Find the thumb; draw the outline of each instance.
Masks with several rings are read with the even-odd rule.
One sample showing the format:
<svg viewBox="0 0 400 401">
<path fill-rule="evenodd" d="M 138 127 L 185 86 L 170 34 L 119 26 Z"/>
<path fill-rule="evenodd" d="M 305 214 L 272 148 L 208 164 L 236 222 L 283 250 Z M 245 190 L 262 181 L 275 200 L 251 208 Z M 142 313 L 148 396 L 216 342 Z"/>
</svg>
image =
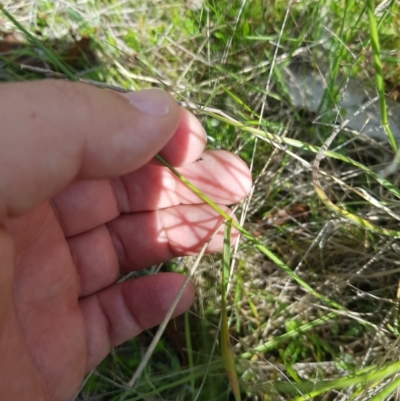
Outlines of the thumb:
<svg viewBox="0 0 400 401">
<path fill-rule="evenodd" d="M 117 93 L 96 88 L 85 84 L 51 80 L 37 82 L 0 84 L 0 119 L 1 123 L 0 144 L 0 221 L 7 216 L 15 216 L 27 211 L 54 194 L 74 179 L 102 179 L 124 174 L 142 166 L 161 150 L 174 134 L 179 124 L 179 107 L 170 95 L 158 89 L 152 89 L 130 93 L 123 96 Z"/>
</svg>

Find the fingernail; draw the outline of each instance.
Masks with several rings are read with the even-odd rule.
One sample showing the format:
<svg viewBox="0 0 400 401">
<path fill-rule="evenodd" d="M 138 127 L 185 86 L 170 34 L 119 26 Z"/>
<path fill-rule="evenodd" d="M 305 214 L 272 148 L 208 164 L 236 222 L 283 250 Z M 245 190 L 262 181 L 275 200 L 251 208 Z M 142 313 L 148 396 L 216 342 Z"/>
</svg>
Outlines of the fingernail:
<svg viewBox="0 0 400 401">
<path fill-rule="evenodd" d="M 169 101 L 168 96 L 166 92 L 162 90 L 153 88 L 155 89 L 149 89 L 137 91 L 130 92 L 123 95 L 128 99 L 130 104 L 142 112 L 151 115 L 156 115 L 160 116 L 168 114 L 170 110 Z"/>
</svg>

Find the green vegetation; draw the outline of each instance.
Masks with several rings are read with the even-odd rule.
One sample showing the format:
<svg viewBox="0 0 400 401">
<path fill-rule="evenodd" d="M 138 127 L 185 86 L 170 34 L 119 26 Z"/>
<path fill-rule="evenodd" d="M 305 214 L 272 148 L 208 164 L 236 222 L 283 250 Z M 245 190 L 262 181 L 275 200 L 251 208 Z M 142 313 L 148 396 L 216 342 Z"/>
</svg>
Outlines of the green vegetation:
<svg viewBox="0 0 400 401">
<path fill-rule="evenodd" d="M 74 79 L 90 80 L 131 90 L 153 86 L 164 87 L 189 106 L 207 128 L 210 149 L 226 149 L 238 154 L 253 168 L 254 192 L 235 212 L 244 228 L 239 243 L 223 257 L 176 260 L 162 268 L 192 274 L 197 290 L 197 300 L 191 311 L 170 323 L 133 387 L 127 387 L 157 331 L 152 330 L 114 350 L 87 378 L 76 400 L 263 400 L 397 400 L 399 383 L 399 288 L 400 185 L 396 163 L 387 174 L 385 167 L 395 160 L 399 139 L 388 124 L 388 96 L 397 101 L 400 84 L 400 10 L 396 1 L 351 0 L 203 0 L 138 0 L 28 1 L 29 6 L 14 0 L 5 3 L 5 12 L 0 13 L 0 27 L 24 44 L 0 49 L 0 81 L 10 81 L 43 78 L 43 69 L 65 74 Z M 343 120 L 343 89 L 355 84 L 367 90 L 361 107 L 377 95 L 383 132 L 388 137 L 379 141 L 348 128 Z M 287 76 L 289 68 L 304 68 L 322 75 L 325 88 L 316 111 L 293 107 Z"/>
</svg>

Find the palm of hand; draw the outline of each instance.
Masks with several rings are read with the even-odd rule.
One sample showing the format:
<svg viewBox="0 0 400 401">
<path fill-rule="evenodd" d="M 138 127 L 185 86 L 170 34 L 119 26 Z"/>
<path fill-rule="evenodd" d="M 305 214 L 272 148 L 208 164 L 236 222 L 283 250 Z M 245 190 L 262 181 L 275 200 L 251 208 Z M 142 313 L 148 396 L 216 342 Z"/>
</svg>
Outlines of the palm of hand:
<svg viewBox="0 0 400 401">
<path fill-rule="evenodd" d="M 45 202 L 23 217 L 6 220 L 6 229 L 10 232 L 15 244 L 14 303 L 10 307 L 5 329 L 0 357 L 4 361 L 9 357 L 6 371 L 0 373 L 6 384 L 19 375 L 23 375 L 31 400 L 69 400 L 79 387 L 85 373 L 95 367 L 107 354 L 110 348 L 159 323 L 162 319 L 180 286 L 183 278 L 178 275 L 166 273 L 115 284 L 121 266 L 124 271 L 136 270 L 181 254 L 194 253 L 222 220 L 206 205 L 190 205 L 197 201 L 196 196 L 173 180 L 171 174 L 160 166 L 149 164 L 140 170 L 113 181 L 75 182 L 49 203 Z M 212 187 L 220 189 L 212 196 L 222 203 L 241 197 L 246 188 L 223 190 L 222 186 L 227 177 L 220 173 L 221 182 L 212 179 Z M 228 163 L 232 156 L 224 152 L 207 152 L 204 156 L 213 170 Z M 192 303 L 193 289 L 189 286 L 176 312 L 180 313 Z M 185 174 L 195 180 L 205 175 L 197 172 L 205 166 L 194 164 L 185 168 Z M 217 235 L 209 245 L 210 253 L 220 247 L 221 237 Z M 149 181 L 158 189 L 157 193 L 142 190 Z M 207 182 L 199 181 L 197 185 L 209 190 Z M 18 360 L 13 359 L 12 354 L 19 355 Z"/>
<path fill-rule="evenodd" d="M 78 300 L 79 288 L 79 275 L 71 256 L 67 242 L 50 204 L 46 202 L 28 215 L 16 220 L 6 222 L 6 226 L 11 232 L 15 242 L 16 260 L 13 289 L 14 293 L 13 302 L 10 306 L 4 328 L 2 348 L 2 358 L 5 364 L 1 365 L 2 388 L 8 399 L 20 399 L 20 393 L 12 394 L 13 390 L 19 392 L 12 384 L 16 377 L 23 377 L 26 396 L 33 400 L 69 400 L 79 387 L 86 369 L 87 353 L 87 335 L 84 316 Z"/>
</svg>

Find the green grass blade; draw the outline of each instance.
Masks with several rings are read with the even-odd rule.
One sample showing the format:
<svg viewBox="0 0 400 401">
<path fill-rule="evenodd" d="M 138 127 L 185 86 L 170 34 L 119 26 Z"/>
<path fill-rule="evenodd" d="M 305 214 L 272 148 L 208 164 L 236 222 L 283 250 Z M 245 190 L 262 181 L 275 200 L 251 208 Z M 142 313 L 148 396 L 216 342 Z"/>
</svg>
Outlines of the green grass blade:
<svg viewBox="0 0 400 401">
<path fill-rule="evenodd" d="M 284 271 L 306 291 L 310 294 L 321 300 L 330 306 L 339 310 L 345 310 L 342 306 L 333 301 L 330 300 L 317 292 L 293 271 L 271 251 L 262 244 L 247 231 L 235 221 L 217 205 L 212 201 L 190 182 L 172 166 L 157 154 L 156 158 L 167 167 L 191 190 L 201 199 L 225 219 L 232 222 L 230 223 L 261 252 L 265 255 L 279 267 Z"/>
<path fill-rule="evenodd" d="M 375 8 L 375 0 L 367 0 L 366 4 L 367 6 L 367 11 L 370 27 L 371 47 L 372 45 L 374 63 L 375 67 L 376 81 L 377 90 L 379 97 L 381 116 L 382 125 L 386 132 L 390 143 L 395 153 L 397 153 L 398 147 L 395 139 L 388 123 L 387 111 L 384 88 L 384 83 L 382 69 L 382 65 L 380 55 L 380 47 L 377 23 L 374 12 Z"/>
<path fill-rule="evenodd" d="M 361 385 L 363 389 L 367 389 L 369 384 L 372 387 L 374 382 L 380 382 L 386 378 L 396 373 L 400 367 L 400 363 L 398 362 L 382 369 L 378 370 L 365 374 L 354 376 L 347 377 L 327 382 L 316 383 L 313 390 L 302 396 L 294 398 L 293 401 L 302 401 L 314 399 L 317 396 L 330 390 L 337 389 L 345 388 L 356 385 Z M 379 398 L 373 398 L 374 401 L 382 400 L 385 399 L 380 397 L 381 393 L 378 394 Z M 397 380 L 393 381 L 398 384 Z"/>
<path fill-rule="evenodd" d="M 343 15 L 339 32 L 338 36 L 341 40 L 338 41 L 337 46 L 333 54 L 338 54 L 333 58 L 331 67 L 329 70 L 329 75 L 327 85 L 322 97 L 318 110 L 319 113 L 324 112 L 330 109 L 335 103 L 339 94 L 340 88 L 335 88 L 335 86 L 339 72 L 340 64 L 344 58 L 347 50 L 345 44 L 348 38 L 347 37 L 351 32 L 347 32 L 346 37 L 343 36 L 344 26 L 347 16 L 348 10 L 352 5 L 352 1 L 346 0 L 343 12 Z"/>
<path fill-rule="evenodd" d="M 371 397 L 370 401 L 381 401 L 389 399 L 389 396 L 393 394 L 400 386 L 400 377 L 396 377 L 396 378 L 377 394 L 372 398 Z"/>
<path fill-rule="evenodd" d="M 306 381 L 298 383 L 278 382 L 269 383 L 265 385 L 255 386 L 261 388 L 266 392 L 274 390 L 284 394 L 302 393 L 302 395 L 291 399 L 291 401 L 303 401 L 315 399 L 317 397 L 332 390 L 338 390 L 356 386 L 355 393 L 360 394 L 380 383 L 391 376 L 395 375 L 400 367 L 400 363 L 397 362 L 378 370 L 376 366 L 370 366 L 355 374 L 333 380 L 314 383 L 310 381 Z M 371 399 L 371 401 L 382 401 L 392 394 L 399 385 L 400 378 L 398 377 Z"/>
<path fill-rule="evenodd" d="M 234 355 L 230 345 L 229 332 L 226 303 L 226 279 L 225 274 L 229 272 L 230 262 L 231 258 L 230 254 L 231 224 L 231 219 L 225 222 L 223 249 L 223 261 L 221 287 L 221 334 L 220 338 L 221 344 L 221 351 L 223 363 L 236 401 L 241 401 L 240 389 L 236 369 Z"/>
<path fill-rule="evenodd" d="M 195 378 L 191 372 L 192 372 L 194 367 L 193 352 L 191 333 L 189 317 L 189 313 L 185 311 L 184 316 L 185 337 L 186 345 L 186 350 L 188 358 L 188 363 L 190 374 L 190 382 L 191 386 L 192 394 L 195 394 Z"/>
<path fill-rule="evenodd" d="M 315 319 L 311 322 L 303 325 L 265 343 L 255 347 L 251 351 L 241 354 L 240 357 L 242 359 L 250 359 L 254 354 L 258 353 L 262 354 L 271 350 L 277 347 L 281 343 L 295 337 L 308 331 L 314 328 L 326 324 L 330 320 L 335 318 L 336 314 L 332 312 L 320 318 Z"/>
<path fill-rule="evenodd" d="M 250 127 L 228 116 L 222 116 L 216 113 L 211 112 L 207 112 L 207 114 L 228 124 L 230 124 L 252 134 L 269 143 L 273 146 L 284 150 L 285 145 L 297 148 L 313 153 L 319 153 L 321 149 L 316 146 L 299 141 L 299 140 L 286 137 L 282 137 L 253 127 Z M 334 212 L 364 228 L 376 233 L 383 235 L 395 237 L 400 237 L 400 231 L 385 229 L 377 226 L 367 221 L 336 206 L 332 202 L 326 201 L 326 196 L 320 191 L 316 191 L 327 206 Z M 323 155 L 329 157 L 342 161 L 351 165 L 361 170 L 375 180 L 398 198 L 400 198 L 400 190 L 388 181 L 364 165 L 342 154 L 328 150 L 324 150 Z"/>
<path fill-rule="evenodd" d="M 73 81 L 76 81 L 76 77 L 57 57 L 57 56 L 43 45 L 40 40 L 39 40 L 21 25 L 1 4 L 0 9 L 5 16 L 22 32 L 23 32 L 27 39 L 43 52 L 48 58 L 51 63 L 58 68 L 61 72 L 65 74 L 67 78 Z"/>
<path fill-rule="evenodd" d="M 256 388 L 262 389 L 266 392 L 274 390 L 284 394 L 303 393 L 290 401 L 304 401 L 314 399 L 322 394 L 332 390 L 338 390 L 348 388 L 353 386 L 357 386 L 355 391 L 359 394 L 366 391 L 397 373 L 400 368 L 400 363 L 397 362 L 380 369 L 375 366 L 370 366 L 357 373 L 333 380 L 318 382 L 305 381 L 298 383 L 278 382 L 256 385 Z M 371 401 L 380 401 L 385 399 L 399 386 L 400 378 L 395 378 L 386 388 L 371 399 Z"/>
<path fill-rule="evenodd" d="M 290 146 L 312 153 L 317 153 L 320 151 L 320 147 L 306 143 L 296 139 L 280 136 L 263 130 L 248 126 L 236 120 L 229 116 L 223 116 L 214 112 L 206 112 L 206 114 L 213 118 L 234 126 L 244 131 L 254 135 L 278 148 L 282 148 L 282 146 Z M 361 170 L 375 180 L 381 185 L 387 189 L 397 197 L 400 198 L 400 190 L 392 184 L 364 165 L 346 156 L 336 152 L 328 150 L 324 151 L 324 155 L 351 165 Z"/>
</svg>

